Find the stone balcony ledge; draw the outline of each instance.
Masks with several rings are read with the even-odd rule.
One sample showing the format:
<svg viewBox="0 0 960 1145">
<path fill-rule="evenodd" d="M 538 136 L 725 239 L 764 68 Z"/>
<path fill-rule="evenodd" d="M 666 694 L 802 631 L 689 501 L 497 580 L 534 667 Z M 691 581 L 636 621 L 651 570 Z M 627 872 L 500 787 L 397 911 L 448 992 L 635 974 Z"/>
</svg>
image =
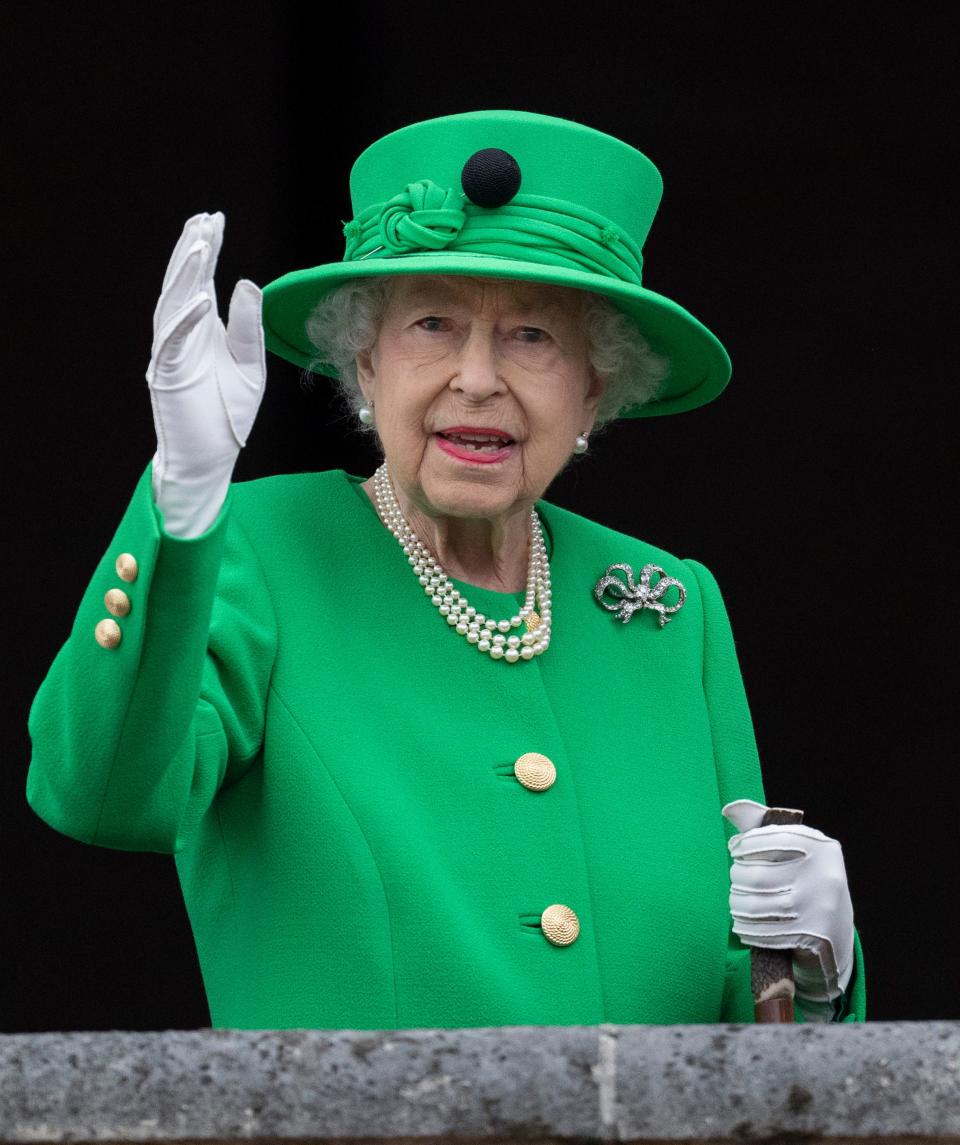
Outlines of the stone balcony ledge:
<svg viewBox="0 0 960 1145">
<path fill-rule="evenodd" d="M 389 1030 L 190 1030 L 0 1034 L 0 1142 L 267 1142 L 286 1145 L 328 1142 L 602 1142 L 960 1142 L 960 1021 L 781 1026 L 559 1026 Z"/>
</svg>

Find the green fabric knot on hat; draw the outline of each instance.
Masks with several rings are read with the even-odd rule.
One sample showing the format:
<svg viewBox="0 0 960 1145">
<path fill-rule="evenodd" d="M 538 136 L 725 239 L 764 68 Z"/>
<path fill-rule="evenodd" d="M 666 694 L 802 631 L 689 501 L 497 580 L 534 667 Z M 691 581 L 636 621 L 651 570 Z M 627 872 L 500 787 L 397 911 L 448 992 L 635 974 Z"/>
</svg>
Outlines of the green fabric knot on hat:
<svg viewBox="0 0 960 1145">
<path fill-rule="evenodd" d="M 387 250 L 398 253 L 422 249 L 438 250 L 447 246 L 460 232 L 466 219 L 466 214 L 460 205 L 464 197 L 452 189 L 442 187 L 427 179 L 408 184 L 404 191 L 394 196 L 383 205 L 377 223 L 380 241 Z"/>
<path fill-rule="evenodd" d="M 542 195 L 516 194 L 509 203 L 497 208 L 484 208 L 467 201 L 465 195 L 426 179 L 408 184 L 404 190 L 384 202 L 370 205 L 343 228 L 347 241 L 343 261 L 363 261 L 371 257 L 423 256 L 436 252 L 492 257 L 579 269 L 584 267 L 596 274 L 640 285 L 643 259 L 640 245 L 606 218 L 581 204 Z"/>
</svg>

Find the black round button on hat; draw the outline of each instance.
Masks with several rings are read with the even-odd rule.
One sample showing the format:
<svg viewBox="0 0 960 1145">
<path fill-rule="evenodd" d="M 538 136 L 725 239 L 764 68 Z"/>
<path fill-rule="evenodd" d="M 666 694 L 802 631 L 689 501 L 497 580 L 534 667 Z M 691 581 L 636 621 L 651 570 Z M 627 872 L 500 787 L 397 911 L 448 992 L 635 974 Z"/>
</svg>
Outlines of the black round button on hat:
<svg viewBox="0 0 960 1145">
<path fill-rule="evenodd" d="M 474 153 L 465 163 L 461 175 L 462 188 L 470 200 L 478 206 L 492 208 L 504 205 L 516 195 L 521 183 L 521 173 L 518 162 L 510 153 L 498 148 L 485 148 Z"/>
</svg>

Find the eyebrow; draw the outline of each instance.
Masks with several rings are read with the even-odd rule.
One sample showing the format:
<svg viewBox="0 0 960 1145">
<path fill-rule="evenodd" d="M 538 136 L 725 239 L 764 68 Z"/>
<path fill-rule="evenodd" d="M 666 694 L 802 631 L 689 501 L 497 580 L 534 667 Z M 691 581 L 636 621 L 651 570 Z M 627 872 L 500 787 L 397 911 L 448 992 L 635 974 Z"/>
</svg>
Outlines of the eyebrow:
<svg viewBox="0 0 960 1145">
<path fill-rule="evenodd" d="M 418 283 L 410 288 L 403 299 L 403 305 L 409 306 L 429 301 L 462 303 L 463 299 L 462 293 L 448 283 L 438 282 L 433 284 Z M 566 309 L 558 299 L 535 300 L 521 297 L 512 304 L 519 313 L 545 312 L 564 313 Z"/>
</svg>

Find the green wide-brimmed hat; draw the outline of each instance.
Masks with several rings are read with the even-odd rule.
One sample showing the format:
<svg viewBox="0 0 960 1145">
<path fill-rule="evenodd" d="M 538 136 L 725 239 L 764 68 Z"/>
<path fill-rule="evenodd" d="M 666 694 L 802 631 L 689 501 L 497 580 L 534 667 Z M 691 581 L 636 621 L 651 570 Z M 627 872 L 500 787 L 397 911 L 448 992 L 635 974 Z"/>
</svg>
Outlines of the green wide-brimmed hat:
<svg viewBox="0 0 960 1145">
<path fill-rule="evenodd" d="M 384 274 L 460 274 L 542 282 L 589 290 L 607 297 L 634 322 L 655 351 L 670 358 L 670 371 L 655 400 L 619 411 L 623 417 L 677 413 L 711 401 L 729 382 L 730 359 L 717 337 L 676 302 L 641 286 L 642 248 L 663 193 L 660 172 L 644 154 L 615 137 L 571 120 L 530 112 L 493 110 L 450 115 L 415 123 L 389 133 L 363 150 L 349 174 L 353 217 L 342 226 L 346 244 L 343 260 L 285 274 L 263 288 L 263 317 L 267 347 L 285 359 L 336 378 L 332 364 L 315 365 L 318 353 L 306 335 L 305 322 L 322 296 L 351 279 Z"/>
</svg>

